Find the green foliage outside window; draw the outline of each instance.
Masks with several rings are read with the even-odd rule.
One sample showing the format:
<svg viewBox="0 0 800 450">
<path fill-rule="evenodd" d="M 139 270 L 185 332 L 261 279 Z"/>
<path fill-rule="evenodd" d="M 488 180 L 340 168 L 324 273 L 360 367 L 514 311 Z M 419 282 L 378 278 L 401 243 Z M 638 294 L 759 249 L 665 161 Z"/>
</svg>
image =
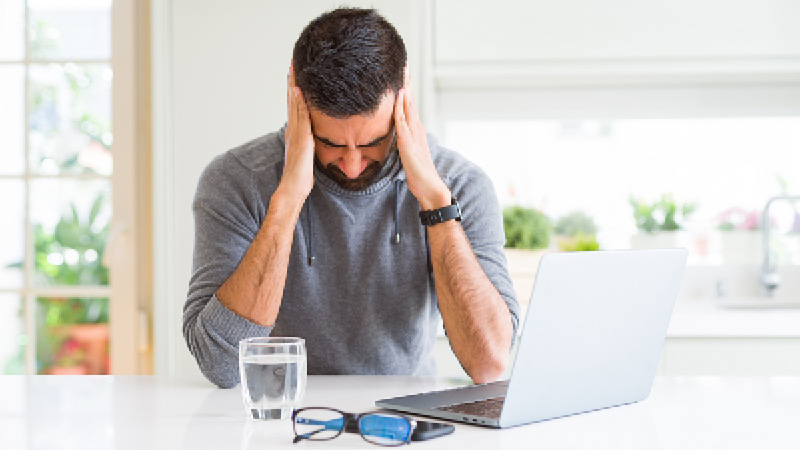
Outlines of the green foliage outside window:
<svg viewBox="0 0 800 450">
<path fill-rule="evenodd" d="M 30 90 L 31 108 L 28 114 L 28 131 L 32 142 L 49 142 L 60 138 L 59 148 L 71 149 L 66 155 L 50 155 L 40 151 L 33 152 L 40 158 L 35 167 L 40 166 L 49 158 L 54 158 L 60 171 L 72 173 L 100 173 L 91 165 L 80 161 L 78 152 L 73 153 L 72 149 L 83 151 L 100 145 L 106 152 L 111 150 L 111 124 L 96 114 L 91 90 L 101 79 L 103 69 L 96 65 L 65 63 L 58 79 L 50 77 L 33 79 Z M 109 270 L 102 263 L 109 230 L 108 219 L 100 213 L 107 200 L 101 193 L 94 200 L 87 216 L 81 217 L 74 202 L 50 232 L 41 223 L 33 227 L 35 286 L 109 286 Z M 44 372 L 52 365 L 74 366 L 83 362 L 83 350 L 63 332 L 66 327 L 75 324 L 108 324 L 108 298 L 40 297 L 36 300 L 36 349 L 37 371 Z M 31 23 L 29 57 L 48 59 L 58 43 L 51 37 L 59 34 L 56 26 L 45 19 Z M 24 347 L 20 346 L 19 353 L 1 368 L 4 373 L 24 373 L 25 364 Z M 9 266 L 21 269 L 24 262 L 18 262 Z M 20 318 L 25 312 L 20 309 Z"/>
<path fill-rule="evenodd" d="M 671 194 L 663 194 L 659 200 L 653 203 L 646 202 L 634 197 L 629 197 L 629 202 L 633 210 L 633 215 L 637 229 L 645 233 L 652 234 L 662 231 L 676 231 L 682 229 L 686 220 L 694 213 L 697 207 L 697 203 L 689 203 L 677 204 Z"/>
<path fill-rule="evenodd" d="M 100 213 L 105 200 L 101 193 L 94 201 L 87 217 L 81 218 L 75 205 L 71 205 L 69 212 L 63 215 L 51 233 L 39 224 L 34 229 L 35 253 L 35 266 L 37 274 L 37 283 L 41 285 L 64 286 L 86 285 L 103 286 L 108 285 L 108 268 L 102 264 L 109 228 L 107 221 L 101 217 Z M 60 353 L 66 361 L 59 361 L 58 350 L 63 347 L 67 338 L 62 332 L 64 327 L 75 324 L 98 323 L 108 323 L 108 300 L 104 298 L 39 297 L 37 301 L 36 322 L 36 355 L 38 372 L 42 372 L 52 365 L 66 363 L 77 359 L 76 352 Z M 18 372 L 20 367 L 24 367 L 24 351 L 21 347 L 19 354 L 4 367 L 4 373 Z M 11 265 L 21 269 L 22 261 Z"/>
<path fill-rule="evenodd" d="M 566 236 L 576 236 L 580 234 L 589 235 L 595 235 L 597 232 L 597 227 L 592 217 L 581 211 L 573 211 L 559 218 L 556 222 L 554 230 L 556 234 Z"/>
<path fill-rule="evenodd" d="M 548 248 L 550 244 L 550 238 L 552 227 L 550 220 L 544 213 L 532 208 L 526 208 L 518 206 L 504 207 L 503 214 L 503 222 L 507 248 L 528 249 L 539 249 Z"/>
<path fill-rule="evenodd" d="M 559 245 L 559 248 L 564 251 L 596 251 L 600 249 L 599 243 L 594 235 L 589 235 L 578 233 Z"/>
</svg>

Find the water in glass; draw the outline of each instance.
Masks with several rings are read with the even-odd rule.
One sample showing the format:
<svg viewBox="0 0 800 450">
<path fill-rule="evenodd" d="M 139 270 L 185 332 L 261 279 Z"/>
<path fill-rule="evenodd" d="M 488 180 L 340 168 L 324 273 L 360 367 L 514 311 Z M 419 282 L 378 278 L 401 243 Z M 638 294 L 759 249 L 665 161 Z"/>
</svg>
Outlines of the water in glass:
<svg viewBox="0 0 800 450">
<path fill-rule="evenodd" d="M 289 418 L 293 410 L 299 403 L 304 393 L 306 376 L 306 357 L 302 341 L 291 343 L 280 341 L 274 342 L 269 338 L 261 338 L 252 343 L 243 341 L 240 345 L 240 371 L 242 382 L 242 390 L 245 406 L 250 416 L 255 419 L 282 419 Z"/>
</svg>

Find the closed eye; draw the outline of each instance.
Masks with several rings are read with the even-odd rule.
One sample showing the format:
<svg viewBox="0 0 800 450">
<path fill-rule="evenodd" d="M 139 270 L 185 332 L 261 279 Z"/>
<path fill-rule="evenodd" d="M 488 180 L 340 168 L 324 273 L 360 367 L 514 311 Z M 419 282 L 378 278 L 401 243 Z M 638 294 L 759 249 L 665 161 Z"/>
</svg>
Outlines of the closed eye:
<svg viewBox="0 0 800 450">
<path fill-rule="evenodd" d="M 386 139 L 391 135 L 391 131 L 386 134 L 366 144 L 358 145 L 357 148 L 370 148 L 375 147 L 379 145 Z M 315 139 L 316 139 L 324 145 L 333 148 L 345 148 L 348 146 L 344 144 L 336 144 L 325 138 L 320 136 L 314 135 Z"/>
</svg>

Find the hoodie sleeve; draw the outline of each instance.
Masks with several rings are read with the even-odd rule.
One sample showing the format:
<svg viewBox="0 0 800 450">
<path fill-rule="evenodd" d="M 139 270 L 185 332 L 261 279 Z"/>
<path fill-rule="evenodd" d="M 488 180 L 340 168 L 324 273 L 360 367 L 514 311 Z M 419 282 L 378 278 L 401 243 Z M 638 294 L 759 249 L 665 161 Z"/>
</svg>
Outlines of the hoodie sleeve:
<svg viewBox="0 0 800 450">
<path fill-rule="evenodd" d="M 216 296 L 216 291 L 233 272 L 253 240 L 260 226 L 260 209 L 253 199 L 255 190 L 251 173 L 229 155 L 221 155 L 211 162 L 201 175 L 193 203 L 195 234 L 193 267 L 183 315 L 183 334 L 189 349 L 206 378 L 219 387 L 229 388 L 239 384 L 238 357 L 238 342 L 244 338 L 269 335 L 271 328 L 258 325 L 236 314 L 220 303 Z"/>
</svg>

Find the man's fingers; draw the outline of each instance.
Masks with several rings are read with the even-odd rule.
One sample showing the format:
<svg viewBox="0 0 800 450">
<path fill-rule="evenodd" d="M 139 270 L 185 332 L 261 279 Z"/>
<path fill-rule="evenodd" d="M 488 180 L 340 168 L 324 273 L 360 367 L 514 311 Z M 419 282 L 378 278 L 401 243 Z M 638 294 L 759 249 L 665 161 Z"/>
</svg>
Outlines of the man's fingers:
<svg viewBox="0 0 800 450">
<path fill-rule="evenodd" d="M 291 65 L 288 73 L 287 71 L 286 88 L 286 92 L 287 110 L 290 106 L 291 96 Z"/>
<path fill-rule="evenodd" d="M 413 91 L 411 87 L 410 77 L 409 75 L 408 82 L 408 86 L 405 90 L 407 93 L 408 100 L 407 101 L 407 112 L 408 122 L 410 127 L 417 131 L 423 130 L 422 122 L 417 108 Z"/>
<path fill-rule="evenodd" d="M 405 122 L 410 130 L 418 131 L 420 122 L 418 117 L 416 117 L 416 112 L 413 106 L 412 99 L 412 95 L 409 89 L 403 89 L 404 93 L 403 106 L 405 118 Z"/>
<path fill-rule="evenodd" d="M 398 92 L 396 100 L 394 109 L 396 126 L 399 126 L 401 123 L 406 124 L 405 106 L 405 91 L 402 87 Z"/>
<path fill-rule="evenodd" d="M 308 129 L 310 133 L 310 116 L 308 111 L 308 107 L 301 90 L 297 87 L 294 88 L 295 96 L 295 100 L 297 107 L 297 118 L 298 122 L 302 124 L 304 129 Z"/>
<path fill-rule="evenodd" d="M 401 89 L 398 93 L 398 96 L 395 107 L 395 126 L 398 137 L 398 141 L 402 141 L 407 142 L 410 138 L 410 130 L 406 119 L 405 94 L 405 89 Z"/>
<path fill-rule="evenodd" d="M 298 116 L 297 112 L 298 108 L 296 90 L 290 87 L 289 92 L 290 103 L 289 113 L 290 117 L 289 120 L 292 125 L 296 126 Z"/>
<path fill-rule="evenodd" d="M 404 69 L 404 90 L 408 99 L 408 104 L 409 106 L 408 111 L 409 117 L 413 120 L 413 115 L 416 111 L 415 104 L 415 98 L 409 69 L 407 64 Z"/>
</svg>

